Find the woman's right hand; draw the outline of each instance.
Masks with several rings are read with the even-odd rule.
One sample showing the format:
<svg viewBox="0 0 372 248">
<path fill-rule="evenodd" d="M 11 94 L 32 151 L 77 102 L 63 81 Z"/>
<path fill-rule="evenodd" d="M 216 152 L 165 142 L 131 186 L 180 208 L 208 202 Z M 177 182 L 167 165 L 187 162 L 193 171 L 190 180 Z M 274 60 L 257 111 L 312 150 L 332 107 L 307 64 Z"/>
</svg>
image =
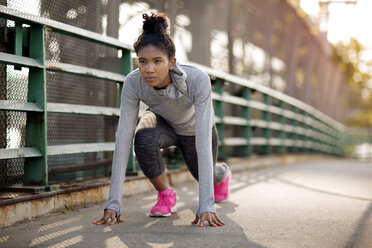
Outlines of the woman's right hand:
<svg viewBox="0 0 372 248">
<path fill-rule="evenodd" d="M 108 225 L 113 225 L 115 222 L 115 218 L 118 223 L 123 222 L 126 220 L 119 218 L 122 216 L 118 215 L 116 218 L 116 212 L 112 210 L 106 209 L 105 211 L 104 209 L 104 214 L 102 218 L 100 220 L 92 222 L 94 223 L 92 224 L 101 225 L 105 224 L 110 220 L 112 221 L 108 223 L 110 224 Z"/>
</svg>

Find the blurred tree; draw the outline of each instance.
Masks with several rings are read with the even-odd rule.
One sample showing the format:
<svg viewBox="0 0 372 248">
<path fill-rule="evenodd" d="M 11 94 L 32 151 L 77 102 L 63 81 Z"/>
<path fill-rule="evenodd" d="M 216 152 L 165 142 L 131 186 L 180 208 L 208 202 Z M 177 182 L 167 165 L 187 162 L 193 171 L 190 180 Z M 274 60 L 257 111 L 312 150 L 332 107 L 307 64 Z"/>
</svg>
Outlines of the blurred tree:
<svg viewBox="0 0 372 248">
<path fill-rule="evenodd" d="M 362 68 L 372 67 L 372 63 L 361 60 L 362 54 L 365 50 L 365 47 L 354 38 L 351 38 L 348 44 L 339 43 L 333 46 L 332 51 L 333 57 L 347 76 L 347 82 L 349 90 L 349 101 L 350 117 L 348 123 L 349 126 L 362 127 L 372 127 L 372 91 L 370 83 L 372 79 L 372 77 L 368 70 Z"/>
</svg>

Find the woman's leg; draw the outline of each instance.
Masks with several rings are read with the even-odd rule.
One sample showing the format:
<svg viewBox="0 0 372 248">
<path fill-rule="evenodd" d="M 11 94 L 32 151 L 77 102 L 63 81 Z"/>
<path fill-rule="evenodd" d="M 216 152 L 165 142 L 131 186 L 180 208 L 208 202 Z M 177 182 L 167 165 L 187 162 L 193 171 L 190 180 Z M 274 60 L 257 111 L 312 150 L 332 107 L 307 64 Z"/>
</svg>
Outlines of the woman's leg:
<svg viewBox="0 0 372 248">
<path fill-rule="evenodd" d="M 178 141 L 179 147 L 183 155 L 186 164 L 191 173 L 196 180 L 198 180 L 198 162 L 196 149 L 195 144 L 195 136 L 182 136 L 178 135 Z M 218 134 L 215 125 L 212 130 L 212 151 L 214 171 L 214 184 L 218 184 L 225 179 L 227 172 L 227 168 L 223 164 L 216 162 L 217 158 L 218 146 Z"/>
<path fill-rule="evenodd" d="M 177 137 L 174 131 L 161 116 L 157 115 L 150 111 L 147 111 L 142 117 L 137 127 L 135 137 L 134 147 L 138 162 L 143 172 L 150 180 L 158 192 L 158 199 L 155 205 L 150 209 L 150 216 L 158 216 L 169 217 L 177 210 L 176 205 L 176 192 L 172 189 L 170 187 L 165 171 L 164 165 L 160 151 L 160 148 L 165 148 L 177 144 Z"/>
<path fill-rule="evenodd" d="M 150 180 L 153 185 L 158 192 L 163 191 L 170 188 L 169 180 L 168 179 L 165 171 L 163 171 L 159 176 L 151 179 Z"/>
<path fill-rule="evenodd" d="M 165 172 L 164 164 L 160 150 L 160 148 L 166 148 L 177 144 L 177 137 L 174 131 L 161 116 L 157 115 L 150 111 L 146 111 L 141 118 L 136 130 L 134 148 L 138 162 L 145 176 L 149 178 L 157 191 L 162 191 L 170 188 L 169 182 Z"/>
</svg>

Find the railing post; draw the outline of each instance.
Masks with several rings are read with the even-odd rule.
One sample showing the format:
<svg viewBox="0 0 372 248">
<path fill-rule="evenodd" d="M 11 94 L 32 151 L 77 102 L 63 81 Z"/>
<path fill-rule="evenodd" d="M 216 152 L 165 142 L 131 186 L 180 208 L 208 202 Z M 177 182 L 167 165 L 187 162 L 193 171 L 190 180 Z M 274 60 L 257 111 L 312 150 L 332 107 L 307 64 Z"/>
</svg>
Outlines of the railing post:
<svg viewBox="0 0 372 248">
<path fill-rule="evenodd" d="M 45 66 L 42 68 L 30 68 L 29 73 L 28 96 L 28 102 L 36 103 L 44 112 L 27 112 L 26 139 L 26 147 L 37 147 L 43 155 L 42 157 L 32 158 L 25 158 L 24 175 L 24 180 L 23 178 L 24 185 L 39 185 L 46 186 L 48 182 L 47 147 L 47 123 L 46 100 L 46 71 Z M 45 27 L 41 25 L 32 25 L 30 28 L 30 57 L 37 60 L 44 65 L 45 58 L 44 49 L 44 37 Z"/>
<path fill-rule="evenodd" d="M 318 144 L 319 144 L 317 150 L 320 153 L 325 154 L 325 151 L 319 147 L 324 145 L 324 141 L 320 139 L 316 138 L 318 139 L 316 139 Z M 321 135 L 323 135 L 323 131 L 320 129 L 322 128 L 316 127 L 316 132 Z M 315 118 L 315 120 L 318 124 L 319 125 L 321 123 L 318 118 Z"/>
<path fill-rule="evenodd" d="M 284 107 L 285 105 L 283 101 L 280 101 L 279 103 L 279 107 L 280 107 L 282 112 L 279 117 L 279 119 L 281 126 L 280 134 L 281 143 L 279 151 L 280 154 L 285 154 L 286 152 L 285 139 L 286 141 L 286 133 L 284 128 L 285 126 L 285 121 L 286 119 L 283 113 Z"/>
<path fill-rule="evenodd" d="M 324 136 L 327 137 L 328 140 L 330 134 L 329 133 L 324 131 L 323 129 L 322 131 Z M 324 141 L 324 143 L 328 148 L 330 145 L 331 144 L 327 141 Z M 326 127 L 328 127 L 328 125 L 323 121 L 321 121 L 322 125 Z M 331 155 L 331 152 L 327 150 L 327 151 L 324 152 L 328 155 Z"/>
<path fill-rule="evenodd" d="M 15 55 L 22 56 L 22 50 L 23 40 L 22 23 L 16 22 L 15 25 L 15 36 L 16 34 L 15 41 Z"/>
<path fill-rule="evenodd" d="M 132 70 L 132 60 L 131 55 L 132 51 L 130 50 L 125 49 L 121 49 L 120 69 L 120 74 L 127 76 Z M 124 82 L 121 82 L 119 88 L 119 106 L 120 108 L 121 100 L 121 95 Z"/>
<path fill-rule="evenodd" d="M 291 137 L 293 144 L 291 148 L 291 152 L 296 153 L 298 151 L 297 144 L 297 137 L 298 139 L 297 131 L 297 127 L 298 121 L 295 119 L 297 116 L 296 117 L 291 119 L 292 130 Z M 297 109 L 296 107 L 291 105 L 291 111 L 295 114 L 297 114 Z"/>
<path fill-rule="evenodd" d="M 300 153 L 302 153 L 304 149 L 304 147 L 302 146 L 304 139 L 302 138 L 304 138 L 302 133 L 297 133 L 297 140 L 301 142 L 302 142 L 302 144 L 298 144 L 297 147 L 297 151 Z M 298 119 L 297 121 L 297 127 L 303 128 L 301 127 L 303 127 L 302 122 L 303 124 L 303 120 L 299 121 Z M 297 109 L 297 113 L 302 115 L 302 111 L 301 109 Z"/>
<path fill-rule="evenodd" d="M 310 117 L 311 117 L 310 129 L 312 134 L 311 137 L 311 149 L 312 153 L 317 153 L 317 145 L 318 147 L 317 142 L 318 142 L 317 139 L 314 134 L 316 133 L 316 129 L 314 124 L 315 122 L 315 118 L 312 114 Z"/>
<path fill-rule="evenodd" d="M 338 144 L 337 142 L 338 155 L 341 156 L 345 156 L 344 145 L 343 140 L 344 142 L 344 134 L 340 132 L 340 131 L 336 129 L 337 135 L 337 140 Z"/>
<path fill-rule="evenodd" d="M 216 110 L 215 108 L 215 113 L 217 117 L 222 121 L 216 124 L 217 129 L 219 138 L 218 158 L 219 159 L 223 159 L 224 157 L 224 148 L 223 150 L 224 145 L 224 141 L 223 122 L 223 101 L 222 101 L 218 99 L 215 102 Z M 215 90 L 217 94 L 221 97 L 222 97 L 223 89 L 223 80 L 219 78 L 216 78 L 215 86 Z"/>
<path fill-rule="evenodd" d="M 244 106 L 243 109 L 243 118 L 249 122 L 249 124 L 245 126 L 243 126 L 243 137 L 246 138 L 248 144 L 244 146 L 243 147 L 243 156 L 247 157 L 251 156 L 252 152 L 251 137 L 251 122 L 250 124 L 251 116 L 251 110 L 249 106 Z M 252 90 L 244 86 L 243 91 L 243 98 L 248 101 L 250 100 L 251 91 Z"/>
<path fill-rule="evenodd" d="M 132 51 L 130 50 L 125 49 L 121 49 L 122 55 L 120 62 L 120 73 L 123 75 L 128 75 L 132 70 L 132 60 L 131 55 Z M 132 143 L 131 151 L 128 160 L 127 169 L 126 174 L 131 175 L 136 175 L 138 174 L 137 169 L 135 157 L 134 156 L 133 145 Z M 120 84 L 119 93 L 119 106 L 120 108 L 121 100 L 121 96 L 123 87 L 123 83 Z"/>
<path fill-rule="evenodd" d="M 305 132 L 306 132 L 307 128 L 308 128 L 306 123 L 306 119 L 308 115 L 307 112 L 303 111 L 301 111 L 304 117 L 302 123 L 302 125 L 301 125 L 304 131 L 302 135 L 303 145 L 302 151 L 305 153 L 308 153 L 309 149 L 308 150 L 307 144 L 309 139 Z"/>
<path fill-rule="evenodd" d="M 263 111 L 263 118 L 266 123 L 266 127 L 263 130 L 263 135 L 266 140 L 266 144 L 264 147 L 264 154 L 268 155 L 271 154 L 271 144 L 270 146 L 271 131 L 270 127 L 271 115 L 269 109 L 268 109 L 270 105 L 270 98 L 267 94 L 263 94 L 263 100 L 266 105 L 266 109 L 267 110 Z"/>
<path fill-rule="evenodd" d="M 339 151 L 338 146 L 339 148 L 338 140 L 339 142 L 338 135 L 339 134 L 336 134 L 332 133 L 332 142 L 335 142 L 332 145 L 333 150 L 332 151 L 332 155 L 337 156 L 339 155 Z M 332 128 L 331 126 L 332 130 L 333 132 L 334 130 L 333 126 Z"/>
</svg>

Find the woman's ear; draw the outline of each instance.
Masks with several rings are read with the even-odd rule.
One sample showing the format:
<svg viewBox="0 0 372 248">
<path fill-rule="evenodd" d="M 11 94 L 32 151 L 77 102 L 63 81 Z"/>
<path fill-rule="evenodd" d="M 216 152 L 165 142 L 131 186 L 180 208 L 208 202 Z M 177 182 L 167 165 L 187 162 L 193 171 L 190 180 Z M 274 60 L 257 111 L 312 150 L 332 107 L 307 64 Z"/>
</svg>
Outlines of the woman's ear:
<svg viewBox="0 0 372 248">
<path fill-rule="evenodd" d="M 173 58 L 170 62 L 170 64 L 169 69 L 172 70 L 173 70 L 176 64 L 176 58 Z"/>
</svg>

